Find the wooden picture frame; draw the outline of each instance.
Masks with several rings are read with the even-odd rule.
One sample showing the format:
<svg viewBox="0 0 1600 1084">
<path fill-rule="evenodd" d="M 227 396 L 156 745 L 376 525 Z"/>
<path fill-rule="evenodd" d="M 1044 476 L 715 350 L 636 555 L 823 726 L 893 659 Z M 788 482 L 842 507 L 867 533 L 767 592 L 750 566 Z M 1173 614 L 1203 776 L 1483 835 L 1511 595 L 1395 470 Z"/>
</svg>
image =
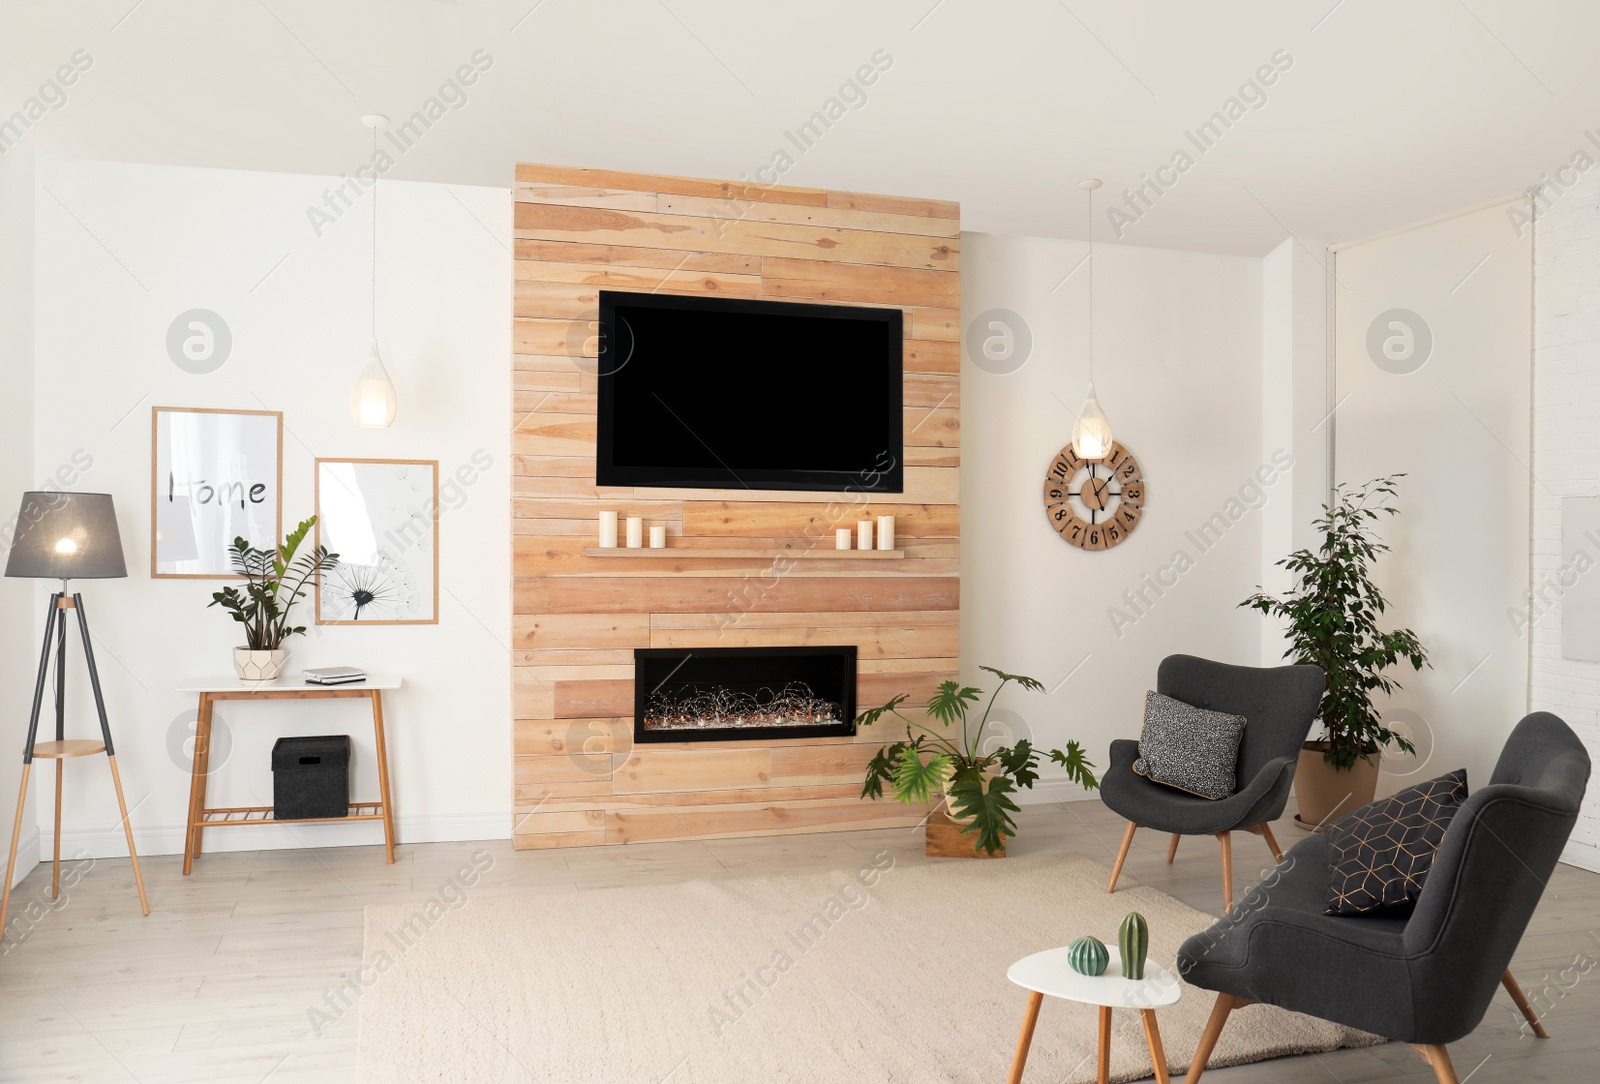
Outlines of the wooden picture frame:
<svg viewBox="0 0 1600 1084">
<path fill-rule="evenodd" d="M 320 457 L 314 460 L 315 543 L 339 554 L 339 565 L 315 579 L 313 609 L 317 625 L 376 625 L 437 624 L 439 608 L 438 460 Z"/>
<path fill-rule="evenodd" d="M 228 550 L 234 538 L 241 535 L 260 548 L 275 548 L 282 537 L 282 412 L 263 410 L 156 406 L 152 408 L 150 556 L 152 578 L 199 579 L 235 579 Z"/>
</svg>

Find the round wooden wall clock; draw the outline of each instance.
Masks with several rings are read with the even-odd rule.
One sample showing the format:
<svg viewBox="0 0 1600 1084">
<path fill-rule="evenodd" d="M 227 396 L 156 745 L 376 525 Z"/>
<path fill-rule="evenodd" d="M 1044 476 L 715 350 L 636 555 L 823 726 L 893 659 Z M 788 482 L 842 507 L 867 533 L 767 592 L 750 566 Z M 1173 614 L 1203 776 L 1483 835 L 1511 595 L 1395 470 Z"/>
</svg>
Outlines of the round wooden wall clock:
<svg viewBox="0 0 1600 1084">
<path fill-rule="evenodd" d="M 1044 485 L 1044 504 L 1051 526 L 1069 543 L 1089 552 L 1108 549 L 1126 540 L 1141 518 L 1146 495 L 1142 471 L 1134 456 L 1115 441 L 1102 461 L 1092 462 L 1081 458 L 1070 443 L 1051 462 Z"/>
</svg>

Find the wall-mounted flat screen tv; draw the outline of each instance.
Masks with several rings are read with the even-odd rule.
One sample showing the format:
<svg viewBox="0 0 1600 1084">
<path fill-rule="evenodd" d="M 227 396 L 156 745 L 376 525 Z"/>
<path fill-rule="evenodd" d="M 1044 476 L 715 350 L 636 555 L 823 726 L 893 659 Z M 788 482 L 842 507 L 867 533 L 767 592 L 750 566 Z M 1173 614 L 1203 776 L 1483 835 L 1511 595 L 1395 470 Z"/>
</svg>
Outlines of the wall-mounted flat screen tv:
<svg viewBox="0 0 1600 1084">
<path fill-rule="evenodd" d="M 831 491 L 902 492 L 902 311 L 898 309 L 600 291 L 596 484 L 616 486 Z"/>
</svg>

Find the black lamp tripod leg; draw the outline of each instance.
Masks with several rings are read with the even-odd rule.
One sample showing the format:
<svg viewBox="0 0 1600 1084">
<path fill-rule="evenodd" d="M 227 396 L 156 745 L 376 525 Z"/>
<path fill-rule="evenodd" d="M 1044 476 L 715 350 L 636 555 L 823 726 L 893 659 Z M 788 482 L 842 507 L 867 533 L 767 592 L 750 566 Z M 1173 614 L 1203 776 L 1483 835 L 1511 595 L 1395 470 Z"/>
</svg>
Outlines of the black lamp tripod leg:
<svg viewBox="0 0 1600 1084">
<path fill-rule="evenodd" d="M 81 594 L 73 594 L 73 600 L 77 615 L 84 650 L 86 666 L 90 680 L 107 755 L 114 756 L 114 749 L 91 640 Z"/>
<path fill-rule="evenodd" d="M 51 597 L 26 741 L 16 814 L 2 889 L 0 889 L 0 940 L 5 934 L 14 870 L 37 730 L 49 664 L 52 634 L 56 628 L 60 593 L 54 593 Z"/>
<path fill-rule="evenodd" d="M 148 916 L 149 908 L 115 756 L 113 744 L 85 612 L 81 595 L 75 594 L 73 598 L 84 648 L 86 666 L 90 679 L 105 747 L 117 797 L 127 844 L 143 913 Z"/>
</svg>

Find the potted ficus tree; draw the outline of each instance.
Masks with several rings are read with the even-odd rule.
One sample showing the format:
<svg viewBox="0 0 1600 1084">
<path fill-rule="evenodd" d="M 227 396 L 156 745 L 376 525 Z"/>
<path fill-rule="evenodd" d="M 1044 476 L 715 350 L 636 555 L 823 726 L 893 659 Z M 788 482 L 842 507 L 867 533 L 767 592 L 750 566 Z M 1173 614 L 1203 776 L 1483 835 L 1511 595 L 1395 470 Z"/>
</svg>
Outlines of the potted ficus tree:
<svg viewBox="0 0 1600 1084">
<path fill-rule="evenodd" d="M 1295 777 L 1300 827 L 1314 828 L 1370 802 L 1374 798 L 1382 749 L 1392 745 L 1407 753 L 1415 750 L 1409 739 L 1385 726 L 1373 701 L 1374 694 L 1391 694 L 1401 686 L 1386 671 L 1405 660 L 1417 671 L 1427 664 L 1427 653 L 1411 629 L 1383 630 L 1379 624 L 1388 604 L 1370 576 L 1372 564 L 1390 548 L 1375 533 L 1380 515 L 1394 516 L 1398 474 L 1375 479 L 1355 489 L 1342 482 L 1314 525 L 1324 538 L 1318 550 L 1301 549 L 1276 563 L 1295 575 L 1293 588 L 1281 599 L 1259 589 L 1239 605 L 1285 620 L 1290 641 L 1284 658 L 1321 667 L 1327 682 L 1318 712 L 1324 736 L 1303 745 Z"/>
<path fill-rule="evenodd" d="M 926 704 L 926 713 L 942 725 L 940 730 L 905 715 L 898 709 L 909 697 L 902 693 L 883 705 L 859 714 L 857 727 L 873 725 L 889 714 L 905 724 L 906 738 L 880 748 L 869 764 L 861 798 L 881 799 L 885 781 L 892 786 L 895 799 L 906 804 L 930 802 L 936 790 L 942 795 L 950 815 L 964 833 L 974 833 L 974 853 L 980 848 L 994 855 L 1017 830 L 1011 814 L 1020 809 L 1010 797 L 1019 787 L 1031 788 L 1038 777 L 1039 754 L 1025 738 L 1010 746 L 986 749 L 980 744 L 996 699 L 1006 685 L 1013 682 L 1030 691 L 1043 691 L 1043 684 L 1032 678 L 981 666 L 999 680 L 976 726 L 970 725 L 969 711 L 982 698 L 982 690 L 952 681 L 942 682 Z M 1081 744 L 1074 740 L 1063 750 L 1051 750 L 1047 757 L 1064 768 L 1069 780 L 1093 791 L 1099 785 Z"/>
<path fill-rule="evenodd" d="M 306 627 L 289 624 L 292 607 L 301 599 L 314 576 L 338 565 L 338 555 L 321 546 L 297 556 L 297 552 L 316 521 L 315 516 L 301 522 L 276 549 L 254 548 L 244 537 L 236 537 L 229 551 L 234 571 L 246 580 L 242 591 L 232 585 L 214 593 L 208 606 L 220 606 L 244 627 L 246 644 L 234 649 L 234 667 L 241 681 L 260 685 L 278 679 L 288 652 L 283 645 L 289 637 L 306 632 Z"/>
</svg>

